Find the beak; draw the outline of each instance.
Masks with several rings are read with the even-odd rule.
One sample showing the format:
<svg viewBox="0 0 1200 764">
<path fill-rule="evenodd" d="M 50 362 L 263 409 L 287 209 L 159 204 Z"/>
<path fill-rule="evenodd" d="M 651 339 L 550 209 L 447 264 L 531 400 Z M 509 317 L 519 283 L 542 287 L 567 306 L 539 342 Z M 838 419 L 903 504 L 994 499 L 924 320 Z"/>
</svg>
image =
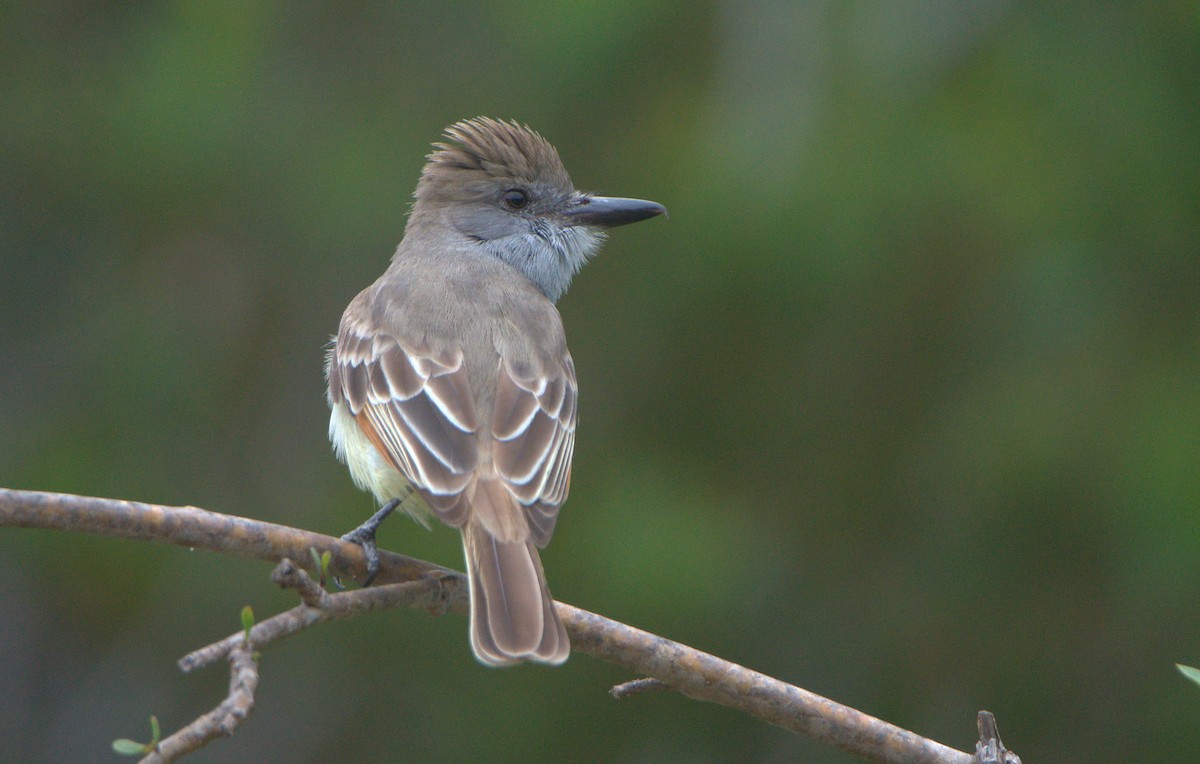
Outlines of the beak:
<svg viewBox="0 0 1200 764">
<path fill-rule="evenodd" d="M 567 220 L 572 224 L 610 228 L 644 220 L 667 212 L 665 207 L 655 202 L 636 199 L 593 196 L 583 196 L 578 202 L 563 213 Z"/>
</svg>

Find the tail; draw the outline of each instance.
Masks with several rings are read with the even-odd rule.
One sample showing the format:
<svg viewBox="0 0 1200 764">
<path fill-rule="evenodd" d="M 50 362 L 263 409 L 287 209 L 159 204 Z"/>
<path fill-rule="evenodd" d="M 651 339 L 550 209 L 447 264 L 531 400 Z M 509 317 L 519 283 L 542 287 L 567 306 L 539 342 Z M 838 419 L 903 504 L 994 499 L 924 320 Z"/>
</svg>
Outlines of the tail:
<svg viewBox="0 0 1200 764">
<path fill-rule="evenodd" d="M 470 631 L 472 651 L 480 662 L 494 666 L 505 666 L 528 660 L 555 665 L 563 663 L 569 655 L 570 644 L 547 587 L 537 548 L 530 539 L 521 508 L 501 484 L 489 479 L 478 482 L 469 520 L 462 528 L 470 589 Z M 502 541 L 488 528 L 511 528 L 515 525 L 521 526 L 503 535 L 516 540 Z"/>
</svg>

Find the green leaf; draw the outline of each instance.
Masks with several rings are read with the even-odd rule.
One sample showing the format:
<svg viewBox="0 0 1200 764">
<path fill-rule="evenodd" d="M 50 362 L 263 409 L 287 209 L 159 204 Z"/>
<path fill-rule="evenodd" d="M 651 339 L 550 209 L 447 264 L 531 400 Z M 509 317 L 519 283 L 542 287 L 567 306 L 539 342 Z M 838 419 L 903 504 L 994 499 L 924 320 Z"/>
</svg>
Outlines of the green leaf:
<svg viewBox="0 0 1200 764">
<path fill-rule="evenodd" d="M 112 748 L 118 755 L 133 756 L 141 756 L 152 752 L 157 746 L 161 737 L 161 730 L 157 716 L 151 715 L 150 720 L 152 738 L 149 743 L 141 743 L 128 739 L 118 739 L 113 741 Z"/>
<path fill-rule="evenodd" d="M 1185 677 L 1197 684 L 1200 684 L 1200 669 L 1180 664 L 1176 664 L 1176 667 L 1180 672 Z"/>
<path fill-rule="evenodd" d="M 329 566 L 331 559 L 331 553 L 327 550 L 319 554 L 314 547 L 309 547 L 309 551 L 312 562 L 313 568 L 318 575 L 318 583 L 323 587 L 327 579 Z"/>
<path fill-rule="evenodd" d="M 249 641 L 251 630 L 255 622 L 253 611 L 251 605 L 245 605 L 241 611 L 241 621 L 244 631 L 245 640 Z"/>
<path fill-rule="evenodd" d="M 150 752 L 151 748 L 145 744 L 127 739 L 117 739 L 112 742 L 112 748 L 117 754 L 127 756 L 140 756 Z"/>
</svg>

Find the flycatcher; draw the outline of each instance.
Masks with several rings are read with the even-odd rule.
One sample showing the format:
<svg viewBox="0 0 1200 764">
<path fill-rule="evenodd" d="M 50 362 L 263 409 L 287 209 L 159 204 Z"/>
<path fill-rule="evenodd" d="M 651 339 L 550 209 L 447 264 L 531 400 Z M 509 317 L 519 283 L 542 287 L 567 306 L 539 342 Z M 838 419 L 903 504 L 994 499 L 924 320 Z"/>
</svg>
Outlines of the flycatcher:
<svg viewBox="0 0 1200 764">
<path fill-rule="evenodd" d="M 646 219 L 666 212 L 657 202 L 590 195 L 576 191 L 554 147 L 526 126 L 480 117 L 449 126 L 421 172 L 405 233 L 384 275 L 350 301 L 327 361 L 330 439 L 358 486 L 373 493 L 384 509 L 349 537 L 373 551 L 373 528 L 397 505 L 426 525 L 430 516 L 461 530 L 470 588 L 470 643 L 477 660 L 496 667 L 528 660 L 560 665 L 571 648 L 547 587 L 538 551 L 549 542 L 568 489 L 577 418 L 575 370 L 555 304 L 574 276 L 599 247 L 608 228 Z"/>
</svg>

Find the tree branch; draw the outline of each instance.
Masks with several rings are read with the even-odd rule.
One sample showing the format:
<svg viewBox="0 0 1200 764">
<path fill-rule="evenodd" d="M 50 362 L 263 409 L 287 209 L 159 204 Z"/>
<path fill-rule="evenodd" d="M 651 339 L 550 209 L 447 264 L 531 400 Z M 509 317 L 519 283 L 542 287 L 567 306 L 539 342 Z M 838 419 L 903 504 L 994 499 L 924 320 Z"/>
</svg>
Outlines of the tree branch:
<svg viewBox="0 0 1200 764">
<path fill-rule="evenodd" d="M 178 661 L 181 670 L 188 673 L 224 658 L 230 662 L 230 689 L 226 699 L 214 709 L 158 743 L 151 752 L 140 760 L 140 764 L 169 764 L 221 737 L 231 736 L 238 725 L 247 719 L 254 703 L 254 694 L 258 681 L 257 652 L 268 645 L 319 623 L 373 610 L 406 606 L 437 607 L 451 590 L 443 588 L 436 577 L 428 576 L 420 580 L 332 594 L 327 592 L 289 559 L 284 559 L 275 568 L 271 578 L 281 586 L 294 589 L 300 594 L 303 604 L 191 653 Z"/>
<path fill-rule="evenodd" d="M 100 535 L 108 537 L 152 541 L 275 562 L 286 558 L 308 561 L 310 548 L 331 553 L 330 572 L 344 579 L 366 575 L 366 566 L 361 547 L 326 535 L 231 515 L 216 513 L 193 507 L 177 507 L 69 494 L 16 490 L 0 488 L 0 526 L 51 529 Z M 452 570 L 428 562 L 381 550 L 381 571 L 376 581 L 383 583 L 413 580 L 429 573 L 454 574 Z M 462 602 L 454 602 L 454 611 L 466 612 L 467 604 L 464 591 Z"/>
<path fill-rule="evenodd" d="M 571 639 L 572 649 L 622 666 L 636 675 L 650 677 L 692 698 L 725 705 L 880 764 L 971 764 L 979 759 L 792 685 L 687 646 L 560 602 L 555 604 Z M 309 548 L 331 552 L 330 573 L 343 577 L 364 576 L 365 564 L 360 547 L 322 534 L 186 507 L 174 507 L 71 495 L 0 489 L 0 526 L 47 528 L 134 539 L 151 540 L 265 560 L 309 560 Z M 317 593 L 302 583 L 295 586 L 308 603 L 253 627 L 250 644 L 256 647 L 320 622 L 384 607 L 415 606 L 466 613 L 466 587 L 459 572 L 394 553 L 381 552 L 380 583 L 411 582 L 401 587 L 380 586 L 339 594 Z M 244 637 L 240 632 L 180 660 L 186 672 L 231 654 Z"/>
<path fill-rule="evenodd" d="M 440 611 L 448 598 L 457 596 L 461 579 L 452 579 L 451 586 L 444 586 L 441 578 L 429 576 L 413 581 L 391 584 L 377 585 L 364 589 L 334 593 L 326 592 L 290 559 L 283 559 L 272 573 L 272 579 L 280 586 L 297 590 L 305 603 L 252 626 L 249 642 L 257 649 L 295 634 L 310 626 L 375 610 L 417 606 Z M 183 673 L 191 673 L 227 657 L 244 640 L 244 631 L 238 631 L 219 641 L 196 650 L 180 659 L 177 663 Z"/>
<path fill-rule="evenodd" d="M 232 735 L 237 726 L 246 720 L 252 710 L 259 676 L 257 663 L 251 645 L 246 643 L 243 634 L 239 633 L 238 643 L 229 651 L 230 675 L 230 689 L 227 697 L 214 709 L 158 743 L 154 750 L 140 760 L 139 764 L 169 764 L 221 737 Z"/>
</svg>

